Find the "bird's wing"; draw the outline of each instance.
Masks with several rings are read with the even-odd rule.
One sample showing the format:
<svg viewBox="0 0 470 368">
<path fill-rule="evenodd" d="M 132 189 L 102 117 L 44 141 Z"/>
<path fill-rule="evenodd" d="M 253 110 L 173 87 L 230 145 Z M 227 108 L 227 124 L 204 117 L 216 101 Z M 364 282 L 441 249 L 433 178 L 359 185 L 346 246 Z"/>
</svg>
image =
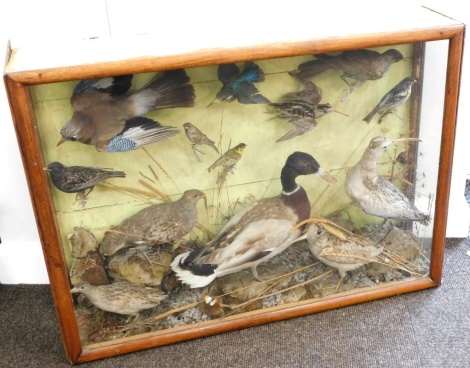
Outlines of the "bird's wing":
<svg viewBox="0 0 470 368">
<path fill-rule="evenodd" d="M 243 71 L 240 75 L 239 79 L 244 82 L 253 83 L 263 82 L 265 80 L 265 76 L 264 72 L 259 66 L 259 65 L 251 61 L 247 61 L 249 62 L 245 62 Z"/>
<path fill-rule="evenodd" d="M 377 58 L 379 58 L 381 54 L 375 51 L 363 49 L 361 50 L 356 50 L 346 51 L 336 56 L 332 56 L 324 54 L 316 55 L 317 58 L 329 64 L 342 71 L 346 74 L 353 77 L 358 77 L 358 79 L 362 79 L 374 72 L 374 64 Z"/>
<path fill-rule="evenodd" d="M 272 198 L 259 200 L 250 204 L 234 215 L 213 240 L 207 244 L 205 252 L 198 257 L 198 263 L 205 263 L 204 259 L 206 260 L 212 257 L 221 257 L 212 255 L 215 253 L 219 254 L 226 248 L 230 247 L 230 250 L 222 254 L 233 252 L 237 249 L 242 249 L 247 239 L 251 237 L 254 241 L 258 241 L 266 236 L 264 233 L 271 228 L 273 221 L 284 221 L 287 219 L 291 224 L 291 228 L 296 222 L 296 218 L 292 211 L 283 205 L 280 197 L 274 197 Z"/>
<path fill-rule="evenodd" d="M 223 84 L 225 86 L 237 79 L 238 75 L 239 75 L 240 71 L 239 67 L 235 64 L 233 63 L 229 63 L 231 64 L 222 64 L 218 66 L 218 70 L 217 72 L 218 78 Z"/>
<path fill-rule="evenodd" d="M 153 242 L 159 243 L 163 243 L 172 241 L 186 235 L 186 229 L 191 226 L 183 221 L 177 216 L 171 216 L 163 218 L 162 216 L 158 216 L 153 218 L 151 222 L 147 224 L 149 226 L 147 231 L 145 232 L 146 236 Z"/>
<path fill-rule="evenodd" d="M 271 102 L 259 93 L 258 89 L 251 83 L 247 82 L 243 82 L 245 83 L 241 83 L 239 89 L 236 94 L 237 100 L 242 104 L 266 104 Z"/>
<path fill-rule="evenodd" d="M 208 257 L 201 259 L 199 263 L 218 264 L 217 271 L 219 273 L 226 269 L 232 269 L 253 262 L 259 261 L 269 255 L 273 252 L 278 253 L 278 247 L 282 245 L 291 236 L 290 231 L 295 223 L 286 219 L 262 219 L 249 224 L 241 230 L 235 240 L 224 248 L 218 248 Z"/>
<path fill-rule="evenodd" d="M 301 102 L 306 103 L 312 105 L 316 105 L 320 103 L 322 96 L 322 90 L 316 85 L 312 81 L 308 81 L 304 83 L 299 91 L 288 93 L 283 96 L 282 100 L 286 102 Z"/>
<path fill-rule="evenodd" d="M 74 190 L 79 191 L 87 189 L 91 187 L 103 179 L 102 171 L 98 169 L 88 168 L 77 166 L 72 166 L 63 171 L 64 178 L 64 182 L 72 184 L 73 182 Z"/>
<path fill-rule="evenodd" d="M 125 94 L 130 89 L 132 82 L 133 75 L 124 75 L 122 76 L 100 78 L 86 79 L 79 82 L 74 88 L 72 98 L 77 95 L 81 94 L 85 92 L 99 92 L 109 94 L 112 96 L 117 96 Z"/>
<path fill-rule="evenodd" d="M 178 128 L 169 126 L 163 126 L 158 122 L 148 118 L 142 117 L 138 117 L 126 121 L 124 129 L 117 135 L 103 145 L 102 150 L 108 152 L 122 152 L 127 151 L 166 139 L 175 135 L 180 132 Z"/>
<path fill-rule="evenodd" d="M 289 72 L 289 76 L 290 75 L 301 83 L 303 84 L 307 82 L 311 79 L 318 76 L 325 74 L 329 72 L 334 69 L 331 65 L 320 60 L 310 60 L 299 65 L 297 70 Z"/>
<path fill-rule="evenodd" d="M 293 124 L 293 128 L 283 136 L 276 140 L 276 142 L 285 141 L 293 138 L 307 133 L 311 131 L 315 128 L 317 124 L 316 120 L 312 119 L 304 118 L 289 118 L 289 123 Z"/>
</svg>

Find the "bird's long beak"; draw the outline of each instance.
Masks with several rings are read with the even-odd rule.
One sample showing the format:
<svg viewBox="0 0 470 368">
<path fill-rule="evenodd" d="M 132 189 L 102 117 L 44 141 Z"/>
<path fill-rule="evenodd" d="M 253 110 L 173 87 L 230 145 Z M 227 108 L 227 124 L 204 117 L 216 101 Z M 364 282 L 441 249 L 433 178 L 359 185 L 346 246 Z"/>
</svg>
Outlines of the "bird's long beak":
<svg viewBox="0 0 470 368">
<path fill-rule="evenodd" d="M 338 181 L 336 179 L 327 172 L 320 168 L 316 174 L 322 178 L 324 180 L 332 184 L 334 184 Z"/>
<path fill-rule="evenodd" d="M 422 141 L 418 138 L 405 137 L 403 138 L 399 138 L 391 140 L 391 142 L 395 143 L 396 142 L 413 141 Z"/>
<path fill-rule="evenodd" d="M 67 141 L 66 139 L 62 138 L 61 139 L 57 144 L 56 147 Z"/>
<path fill-rule="evenodd" d="M 211 106 L 211 105 L 215 103 L 219 103 L 221 101 L 216 98 L 214 100 L 209 103 L 206 107 L 207 108 Z"/>
<path fill-rule="evenodd" d="M 335 112 L 344 116 L 348 117 L 350 116 L 346 114 L 338 111 L 337 110 L 333 110 L 333 112 Z"/>
</svg>

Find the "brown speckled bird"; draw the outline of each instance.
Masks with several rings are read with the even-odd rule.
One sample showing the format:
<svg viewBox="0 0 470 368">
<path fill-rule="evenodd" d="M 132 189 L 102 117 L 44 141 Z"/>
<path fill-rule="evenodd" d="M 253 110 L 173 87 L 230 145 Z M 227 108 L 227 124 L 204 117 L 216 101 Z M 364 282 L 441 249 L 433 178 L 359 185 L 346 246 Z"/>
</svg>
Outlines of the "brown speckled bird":
<svg viewBox="0 0 470 368">
<path fill-rule="evenodd" d="M 378 261 L 377 257 L 382 253 L 383 247 L 353 237 L 349 237 L 345 239 L 341 239 L 336 236 L 331 234 L 320 224 L 310 224 L 305 232 L 310 250 L 315 257 L 324 263 L 334 268 L 339 272 L 341 279 L 345 277 L 347 272 L 354 270 L 366 264 L 374 261 Z"/>
<path fill-rule="evenodd" d="M 211 140 L 195 126 L 188 122 L 183 125 L 185 132 L 188 139 L 193 143 L 192 146 L 193 151 L 199 161 L 201 161 L 200 157 L 197 153 L 206 154 L 197 147 L 204 144 L 209 146 L 214 149 L 218 153 L 220 152 L 215 145 L 214 141 Z"/>
<path fill-rule="evenodd" d="M 320 54 L 314 55 L 317 59 L 305 62 L 299 65 L 297 70 L 288 73 L 302 83 L 303 83 L 316 76 L 331 72 L 333 70 L 339 70 L 343 73 L 340 78 L 350 87 L 346 91 L 343 100 L 346 100 L 352 91 L 363 84 L 367 81 L 380 79 L 386 74 L 393 63 L 403 60 L 403 56 L 397 49 L 389 49 L 382 53 L 372 50 L 361 49 L 357 50 L 345 51 L 336 55 Z M 350 78 L 355 81 L 350 84 L 346 78 Z"/>
<path fill-rule="evenodd" d="M 346 115 L 335 110 L 329 103 L 321 104 L 322 92 L 320 88 L 310 81 L 304 83 L 299 91 L 288 93 L 282 97 L 282 102 L 268 104 L 278 114 L 274 117 L 280 118 L 286 120 L 294 127 L 284 135 L 275 141 L 278 142 L 288 140 L 305 134 L 313 130 L 317 125 L 317 119 L 331 112 L 335 112 Z"/>
<path fill-rule="evenodd" d="M 348 196 L 365 212 L 369 214 L 387 219 L 410 220 L 420 222 L 427 226 L 429 216 L 419 211 L 413 203 L 390 181 L 379 175 L 377 171 L 377 160 L 381 153 L 385 151 L 389 145 L 393 142 L 408 140 L 418 141 L 414 138 L 406 138 L 396 139 L 392 141 L 385 137 L 377 136 L 372 139 L 360 160 L 347 172 L 345 182 L 345 189 Z"/>
<path fill-rule="evenodd" d="M 185 191 L 182 197 L 175 202 L 154 204 L 140 211 L 126 219 L 119 225 L 114 227 L 106 232 L 99 248 L 100 253 L 104 256 L 109 256 L 113 254 L 124 247 L 129 246 L 145 245 L 150 246 L 171 242 L 182 237 L 190 232 L 196 223 L 197 217 L 197 212 L 196 203 L 202 198 L 206 199 L 204 193 L 195 189 Z"/>
<path fill-rule="evenodd" d="M 81 293 L 85 295 L 94 306 L 105 311 L 125 315 L 133 315 L 137 316 L 140 311 L 158 306 L 167 296 L 159 289 L 137 285 L 126 281 L 118 282 L 106 285 L 94 286 L 89 283 L 84 281 L 78 284 L 69 292 L 73 293 Z"/>
<path fill-rule="evenodd" d="M 58 145 L 65 141 L 75 141 L 85 144 L 94 145 L 98 151 L 115 152 L 127 151 L 171 137 L 179 132 L 177 128 L 159 125 L 159 123 L 142 116 L 150 111 L 157 109 L 183 107 L 190 107 L 194 105 L 195 93 L 189 77 L 183 69 L 158 72 L 146 85 L 137 91 L 128 93 L 133 75 L 115 77 L 88 79 L 80 82 L 75 88 L 71 98 L 71 102 L 74 112 L 72 117 L 60 131 L 62 138 Z"/>
<path fill-rule="evenodd" d="M 65 166 L 59 162 L 52 162 L 43 169 L 49 172 L 52 182 L 56 188 L 65 193 L 77 193 L 76 199 L 84 203 L 88 194 L 91 192 L 96 184 L 110 178 L 120 177 L 122 178 L 127 175 L 122 171 L 114 171 L 110 169 L 82 166 Z"/>
</svg>

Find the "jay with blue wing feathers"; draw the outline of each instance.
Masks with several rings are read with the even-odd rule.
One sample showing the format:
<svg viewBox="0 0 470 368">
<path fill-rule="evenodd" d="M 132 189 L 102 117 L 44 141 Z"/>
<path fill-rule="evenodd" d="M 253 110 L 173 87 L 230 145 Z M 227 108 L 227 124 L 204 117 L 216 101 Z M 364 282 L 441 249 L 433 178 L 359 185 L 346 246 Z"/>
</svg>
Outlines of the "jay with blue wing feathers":
<svg viewBox="0 0 470 368">
<path fill-rule="evenodd" d="M 83 80 L 75 87 L 71 99 L 71 104 L 74 110 L 73 116 L 60 131 L 62 138 L 57 145 L 67 141 L 75 141 L 85 144 L 94 145 L 98 151 L 111 152 L 124 152 L 166 139 L 179 133 L 179 129 L 168 126 L 163 126 L 158 122 L 142 116 L 153 110 L 166 108 L 193 107 L 195 98 L 195 92 L 189 77 L 183 69 L 158 72 L 145 86 L 135 92 L 129 92 L 132 80 L 132 75 Z"/>
</svg>

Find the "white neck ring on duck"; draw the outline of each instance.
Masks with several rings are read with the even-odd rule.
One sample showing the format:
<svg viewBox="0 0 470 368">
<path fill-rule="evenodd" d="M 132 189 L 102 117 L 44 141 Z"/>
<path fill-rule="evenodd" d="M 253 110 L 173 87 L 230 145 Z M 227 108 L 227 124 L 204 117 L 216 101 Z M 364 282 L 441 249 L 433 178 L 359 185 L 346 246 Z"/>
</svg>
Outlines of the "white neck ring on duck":
<svg viewBox="0 0 470 368">
<path fill-rule="evenodd" d="M 295 193 L 300 189 L 300 185 L 297 184 L 296 188 L 293 191 L 289 192 L 282 191 L 282 194 L 286 196 L 289 196 Z"/>
</svg>

